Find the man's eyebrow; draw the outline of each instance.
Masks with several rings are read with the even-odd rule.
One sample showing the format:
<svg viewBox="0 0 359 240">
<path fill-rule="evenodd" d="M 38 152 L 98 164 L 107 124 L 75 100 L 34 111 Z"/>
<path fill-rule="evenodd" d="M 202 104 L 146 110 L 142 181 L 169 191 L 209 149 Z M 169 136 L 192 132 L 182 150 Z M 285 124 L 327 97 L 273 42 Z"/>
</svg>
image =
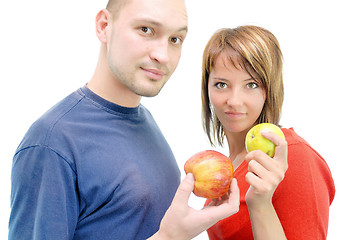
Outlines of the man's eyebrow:
<svg viewBox="0 0 359 240">
<path fill-rule="evenodd" d="M 185 26 L 177 30 L 180 32 L 183 31 L 188 32 L 188 28 L 189 27 Z"/>
<path fill-rule="evenodd" d="M 152 25 L 158 26 L 162 26 L 164 24 L 161 24 L 161 23 L 150 18 L 142 17 L 144 18 L 138 18 L 133 21 L 138 22 L 145 22 Z"/>
<path fill-rule="evenodd" d="M 136 21 L 134 22 L 144 22 L 157 27 L 163 27 L 163 24 L 150 18 L 139 18 L 134 20 Z M 188 26 L 186 26 L 179 28 L 177 31 L 179 32 L 184 31 L 188 32 Z"/>
</svg>

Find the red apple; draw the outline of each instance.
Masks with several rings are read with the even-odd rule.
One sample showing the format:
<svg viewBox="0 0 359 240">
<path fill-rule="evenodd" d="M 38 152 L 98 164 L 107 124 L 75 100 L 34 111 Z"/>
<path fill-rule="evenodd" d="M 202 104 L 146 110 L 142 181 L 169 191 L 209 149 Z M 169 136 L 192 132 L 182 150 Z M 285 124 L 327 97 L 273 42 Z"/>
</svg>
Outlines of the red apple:
<svg viewBox="0 0 359 240">
<path fill-rule="evenodd" d="M 194 155 L 189 159 L 185 162 L 184 169 L 186 173 L 193 173 L 195 180 L 195 184 L 193 192 L 196 196 L 213 199 L 218 198 L 224 195 L 229 189 L 233 176 L 233 167 L 232 163 L 230 159 L 224 155 L 216 151 L 212 150 L 205 150 L 207 151 L 202 151 Z"/>
</svg>

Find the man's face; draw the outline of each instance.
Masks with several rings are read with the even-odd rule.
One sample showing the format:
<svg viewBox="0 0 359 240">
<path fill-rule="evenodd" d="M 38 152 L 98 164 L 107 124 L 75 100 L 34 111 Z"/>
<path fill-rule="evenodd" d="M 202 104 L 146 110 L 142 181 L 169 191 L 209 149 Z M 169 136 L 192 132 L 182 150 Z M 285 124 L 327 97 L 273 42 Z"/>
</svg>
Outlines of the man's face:
<svg viewBox="0 0 359 240">
<path fill-rule="evenodd" d="M 120 83 L 124 85 L 137 95 L 150 97 L 157 95 L 177 67 L 180 58 L 182 45 L 187 33 L 187 14 L 184 2 L 183 0 L 131 0 L 122 7 L 117 18 L 110 23 L 110 36 L 107 43 L 108 59 L 109 67 L 114 75 Z"/>
</svg>

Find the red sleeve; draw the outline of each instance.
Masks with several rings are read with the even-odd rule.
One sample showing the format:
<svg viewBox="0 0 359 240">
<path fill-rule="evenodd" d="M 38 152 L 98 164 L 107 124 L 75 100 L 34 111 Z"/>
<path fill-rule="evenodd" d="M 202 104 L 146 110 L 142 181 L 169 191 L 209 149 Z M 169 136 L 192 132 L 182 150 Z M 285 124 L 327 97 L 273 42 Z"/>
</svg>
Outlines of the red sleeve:
<svg viewBox="0 0 359 240">
<path fill-rule="evenodd" d="M 333 200 L 335 192 L 334 184 L 331 173 L 324 159 L 291 129 L 284 131 L 288 142 L 288 163 L 289 167 L 285 177 L 281 184 L 279 185 L 273 198 L 273 203 L 288 239 L 314 239 L 318 240 L 322 239 L 326 239 L 328 227 L 329 213 L 329 207 Z"/>
</svg>

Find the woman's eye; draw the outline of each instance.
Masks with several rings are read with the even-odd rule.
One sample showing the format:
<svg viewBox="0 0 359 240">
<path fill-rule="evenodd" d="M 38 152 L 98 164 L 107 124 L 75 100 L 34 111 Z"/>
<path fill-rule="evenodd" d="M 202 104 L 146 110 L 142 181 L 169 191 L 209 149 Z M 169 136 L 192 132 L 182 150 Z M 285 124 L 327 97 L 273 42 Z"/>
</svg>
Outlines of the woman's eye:
<svg viewBox="0 0 359 240">
<path fill-rule="evenodd" d="M 223 89 L 227 87 L 227 84 L 222 82 L 219 82 L 214 85 L 219 89 Z"/>
<path fill-rule="evenodd" d="M 259 87 L 257 83 L 253 82 L 249 83 L 247 85 L 248 88 L 253 89 L 254 89 Z"/>
</svg>

